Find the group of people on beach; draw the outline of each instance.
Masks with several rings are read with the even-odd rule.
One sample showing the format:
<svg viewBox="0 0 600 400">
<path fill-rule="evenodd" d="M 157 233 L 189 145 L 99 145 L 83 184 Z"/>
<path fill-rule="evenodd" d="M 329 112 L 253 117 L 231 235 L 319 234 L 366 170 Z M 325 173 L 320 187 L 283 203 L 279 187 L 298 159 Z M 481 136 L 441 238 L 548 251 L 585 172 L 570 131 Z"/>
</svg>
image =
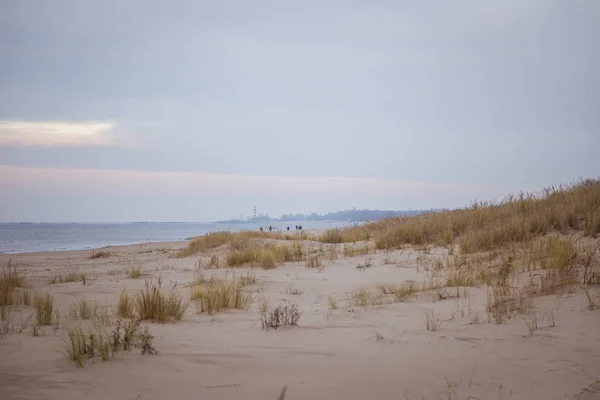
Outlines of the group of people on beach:
<svg viewBox="0 0 600 400">
<path fill-rule="evenodd" d="M 270 233 L 274 228 L 270 224 L 267 228 L 269 231 Z M 296 225 L 295 228 L 297 230 L 302 230 L 302 226 L 300 225 Z M 262 232 L 264 231 L 262 225 L 260 228 L 260 232 Z M 287 231 L 291 230 L 290 229 L 289 225 L 288 227 L 287 225 Z"/>
</svg>

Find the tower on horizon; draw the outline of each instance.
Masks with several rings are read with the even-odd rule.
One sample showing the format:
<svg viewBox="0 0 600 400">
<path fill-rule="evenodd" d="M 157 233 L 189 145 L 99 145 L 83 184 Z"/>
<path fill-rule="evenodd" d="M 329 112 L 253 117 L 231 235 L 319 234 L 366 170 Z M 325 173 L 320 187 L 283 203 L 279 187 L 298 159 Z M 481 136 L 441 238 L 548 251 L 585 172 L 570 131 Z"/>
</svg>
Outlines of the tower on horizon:
<svg viewBox="0 0 600 400">
<path fill-rule="evenodd" d="M 256 206 L 254 206 L 254 211 L 253 218 L 256 219 Z"/>
</svg>

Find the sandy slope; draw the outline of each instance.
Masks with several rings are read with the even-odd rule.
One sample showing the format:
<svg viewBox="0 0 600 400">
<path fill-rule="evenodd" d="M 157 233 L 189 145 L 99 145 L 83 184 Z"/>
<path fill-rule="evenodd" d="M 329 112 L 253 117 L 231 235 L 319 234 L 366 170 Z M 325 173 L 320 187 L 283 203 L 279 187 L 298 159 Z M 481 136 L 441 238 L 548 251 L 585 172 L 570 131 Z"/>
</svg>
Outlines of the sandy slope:
<svg viewBox="0 0 600 400">
<path fill-rule="evenodd" d="M 261 282 L 252 288 L 273 303 L 285 298 L 297 304 L 302 314 L 299 327 L 268 331 L 260 329 L 259 312 L 255 304 L 249 312 L 234 311 L 213 316 L 197 315 L 191 305 L 183 321 L 173 324 L 151 324 L 159 354 L 152 356 L 129 353 L 107 362 L 88 363 L 84 369 L 77 369 L 65 360 L 61 350 L 63 330 L 48 328 L 44 337 L 31 337 L 31 328 L 5 336 L 0 345 L 0 399 L 277 399 L 282 386 L 288 386 L 287 399 L 464 399 L 468 398 L 493 399 L 600 399 L 600 310 L 588 311 L 586 297 L 581 292 L 535 299 L 537 309 L 554 312 L 557 327 L 548 327 L 548 320 L 541 321 L 539 329 L 530 337 L 524 320 L 514 319 L 500 325 L 487 322 L 484 289 L 469 288 L 467 297 L 435 301 L 431 295 L 423 294 L 409 302 L 365 308 L 347 306 L 344 297 L 360 286 L 426 279 L 421 264 L 437 256 L 435 252 L 423 258 L 417 251 L 372 254 L 373 266 L 363 272 L 354 267 L 365 260 L 364 256 L 334 260 L 320 270 L 307 268 L 302 264 L 288 264 L 271 271 L 255 270 Z M 141 266 L 150 275 L 179 288 L 193 279 L 194 258 L 173 259 L 174 250 L 186 243 L 164 243 L 110 248 L 111 258 L 89 260 L 90 251 L 25 254 L 13 256 L 25 272 L 29 283 L 37 289 L 50 289 L 67 317 L 68 306 L 78 297 L 93 299 L 102 304 L 116 304 L 121 288 L 141 288 L 145 281 L 128 279 L 124 273 L 129 266 Z M 69 271 L 85 272 L 88 277 L 87 286 L 80 282 L 48 285 L 50 276 Z M 433 309 L 443 322 L 438 332 L 425 330 L 425 309 Z M 21 305 L 11 318 L 17 331 L 33 310 Z M 328 298 L 331 294 L 339 300 L 340 309 L 330 311 Z M 301 295 L 285 295 L 287 287 L 301 289 Z M 0 264 L 5 264 L 9 256 L 0 254 Z M 209 273 L 225 274 L 225 270 L 216 270 Z M 243 273 L 248 269 L 237 269 L 235 273 Z"/>
</svg>

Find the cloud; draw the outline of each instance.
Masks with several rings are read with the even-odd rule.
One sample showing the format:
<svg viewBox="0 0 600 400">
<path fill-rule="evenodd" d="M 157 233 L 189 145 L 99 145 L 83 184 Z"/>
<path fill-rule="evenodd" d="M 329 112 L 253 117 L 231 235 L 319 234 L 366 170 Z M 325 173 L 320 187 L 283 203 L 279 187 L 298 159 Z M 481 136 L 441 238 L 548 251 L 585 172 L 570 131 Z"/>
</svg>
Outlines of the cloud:
<svg viewBox="0 0 600 400">
<path fill-rule="evenodd" d="M 416 182 L 387 179 L 351 177 L 294 177 L 259 175 L 244 175 L 198 172 L 157 172 L 126 170 L 76 169 L 62 168 L 37 168 L 6 166 L 0 166 L 0 185 L 23 191 L 31 190 L 45 193 L 70 192 L 104 193 L 113 192 L 123 195 L 153 195 L 172 194 L 206 196 L 218 195 L 257 194 L 263 196 L 293 195 L 300 196 L 359 194 L 409 196 L 417 195 L 434 197 L 444 194 L 505 194 L 507 189 L 491 185 L 473 184 L 450 182 Z"/>
<path fill-rule="evenodd" d="M 83 122 L 79 123 L 65 122 L 0 121 L 0 146 L 39 146 L 48 147 L 71 146 L 108 146 L 115 145 L 115 139 L 113 133 L 116 124 L 109 122 Z"/>
</svg>

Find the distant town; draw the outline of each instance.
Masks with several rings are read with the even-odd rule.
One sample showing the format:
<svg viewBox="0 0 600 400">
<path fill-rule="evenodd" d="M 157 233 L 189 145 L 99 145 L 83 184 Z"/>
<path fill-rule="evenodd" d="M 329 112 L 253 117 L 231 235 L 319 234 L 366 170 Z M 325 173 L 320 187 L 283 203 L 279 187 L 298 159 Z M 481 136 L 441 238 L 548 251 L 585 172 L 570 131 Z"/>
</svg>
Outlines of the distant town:
<svg viewBox="0 0 600 400">
<path fill-rule="evenodd" d="M 384 210 L 352 209 L 343 211 L 331 212 L 324 214 L 313 213 L 309 214 L 284 214 L 277 218 L 262 214 L 255 214 L 244 219 L 244 218 L 214 221 L 218 223 L 246 223 L 269 222 L 298 221 L 308 220 L 309 221 L 339 221 L 356 222 L 373 221 L 393 217 L 413 216 L 425 213 L 447 211 L 444 209 L 415 210 L 402 210 L 398 211 Z"/>
</svg>

